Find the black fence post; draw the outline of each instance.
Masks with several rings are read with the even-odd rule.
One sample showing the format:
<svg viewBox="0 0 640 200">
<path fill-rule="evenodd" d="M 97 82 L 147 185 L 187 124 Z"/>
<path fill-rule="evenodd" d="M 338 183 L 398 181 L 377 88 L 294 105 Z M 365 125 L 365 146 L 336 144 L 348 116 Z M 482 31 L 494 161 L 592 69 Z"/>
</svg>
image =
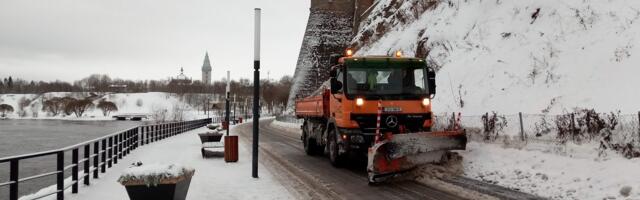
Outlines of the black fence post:
<svg viewBox="0 0 640 200">
<path fill-rule="evenodd" d="M 142 126 L 144 127 L 141 127 L 139 134 L 140 134 L 140 139 L 139 137 L 140 142 L 139 146 L 143 146 L 145 143 L 145 133 L 149 131 L 148 130 L 146 126 Z"/>
<path fill-rule="evenodd" d="M 126 130 L 125 132 L 118 134 L 118 159 L 121 159 L 123 155 L 124 139 L 124 137 L 126 133 Z"/>
<path fill-rule="evenodd" d="M 93 162 L 93 168 L 94 166 L 93 174 L 93 178 L 96 179 L 98 178 L 99 168 L 99 141 L 96 141 L 94 144 L 93 155 L 94 153 Z"/>
<path fill-rule="evenodd" d="M 118 149 L 119 144 L 118 139 L 119 134 L 117 134 L 113 136 L 113 158 L 112 156 L 113 163 L 114 165 L 118 163 L 119 147 Z"/>
<path fill-rule="evenodd" d="M 519 120 L 520 124 L 521 138 L 522 141 L 525 141 L 525 135 L 523 125 L 522 112 L 519 112 Z"/>
<path fill-rule="evenodd" d="M 110 168 L 112 167 L 113 155 L 113 137 L 109 137 L 108 140 L 109 141 L 108 148 L 108 159 L 109 157 L 107 164 L 109 169 Z"/>
<path fill-rule="evenodd" d="M 130 130 L 129 130 L 125 136 L 125 140 L 124 145 L 126 149 L 125 148 L 124 153 L 123 157 L 124 156 L 128 155 L 132 147 L 131 146 L 131 142 L 133 129 L 132 129 Z"/>
<path fill-rule="evenodd" d="M 72 151 L 72 193 L 75 194 L 78 192 L 78 173 L 79 169 L 78 167 L 79 161 L 78 163 L 79 156 L 79 152 L 78 148 L 74 148 Z"/>
<path fill-rule="evenodd" d="M 138 135 L 134 133 L 139 129 L 135 128 L 130 131 L 128 136 L 127 139 L 127 155 L 131 153 L 132 148 L 135 148 L 135 145 L 134 140 L 136 139 L 133 137 Z"/>
<path fill-rule="evenodd" d="M 83 173 L 84 177 L 83 179 L 84 185 L 89 185 L 90 183 L 90 148 L 91 144 L 88 144 L 84 146 L 84 170 L 83 168 L 84 172 Z"/>
<path fill-rule="evenodd" d="M 56 173 L 57 181 L 56 187 L 57 189 L 57 200 L 63 200 L 64 198 L 64 151 L 61 151 L 57 153 L 57 175 Z"/>
<path fill-rule="evenodd" d="M 17 159 L 15 159 L 10 161 L 10 181 L 12 182 L 10 185 L 10 200 L 18 200 L 18 195 L 19 189 L 18 191 L 19 169 L 19 160 Z"/>
<path fill-rule="evenodd" d="M 102 151 L 101 161 L 102 166 L 101 169 L 101 173 L 105 173 L 106 171 L 106 166 L 107 160 L 106 162 L 107 154 L 106 146 L 107 142 L 107 139 L 103 139 L 102 142 Z"/>
<path fill-rule="evenodd" d="M 150 137 L 151 139 L 153 133 L 152 132 L 152 126 L 147 126 L 146 129 L 146 133 L 145 131 L 146 137 L 145 144 L 149 144 L 150 141 Z"/>
</svg>

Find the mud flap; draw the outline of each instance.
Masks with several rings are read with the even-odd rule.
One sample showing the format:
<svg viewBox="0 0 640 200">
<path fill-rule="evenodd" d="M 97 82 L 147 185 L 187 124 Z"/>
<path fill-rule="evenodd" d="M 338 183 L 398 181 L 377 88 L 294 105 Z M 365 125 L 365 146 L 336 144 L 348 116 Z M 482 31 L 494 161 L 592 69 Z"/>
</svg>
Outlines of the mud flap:
<svg viewBox="0 0 640 200">
<path fill-rule="evenodd" d="M 449 150 L 465 150 L 467 141 L 465 130 L 459 131 L 448 131 L 399 134 L 392 135 L 377 143 L 368 150 L 368 163 L 367 170 L 369 177 L 369 182 L 372 183 L 382 182 L 397 175 L 410 170 L 418 166 L 423 164 L 439 162 L 444 154 Z"/>
</svg>

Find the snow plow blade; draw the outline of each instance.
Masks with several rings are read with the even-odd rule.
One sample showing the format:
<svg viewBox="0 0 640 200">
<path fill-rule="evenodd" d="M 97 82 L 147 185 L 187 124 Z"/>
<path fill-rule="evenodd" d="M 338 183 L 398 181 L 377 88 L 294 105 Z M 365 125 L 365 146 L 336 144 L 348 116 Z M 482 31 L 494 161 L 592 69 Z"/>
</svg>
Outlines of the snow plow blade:
<svg viewBox="0 0 640 200">
<path fill-rule="evenodd" d="M 448 131 L 426 132 L 399 134 L 389 134 L 385 139 L 371 147 L 368 152 L 368 163 L 367 170 L 370 183 L 379 183 L 403 173 L 423 164 L 440 162 L 444 154 L 449 150 L 465 150 L 467 141 L 465 130 L 458 130 L 456 131 Z"/>
</svg>

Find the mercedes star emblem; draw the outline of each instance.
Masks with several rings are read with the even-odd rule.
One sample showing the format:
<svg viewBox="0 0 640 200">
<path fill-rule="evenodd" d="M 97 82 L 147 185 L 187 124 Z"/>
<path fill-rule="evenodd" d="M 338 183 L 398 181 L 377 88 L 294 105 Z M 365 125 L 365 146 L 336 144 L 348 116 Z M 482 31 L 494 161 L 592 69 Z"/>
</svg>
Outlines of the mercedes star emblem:
<svg viewBox="0 0 640 200">
<path fill-rule="evenodd" d="M 393 128 L 397 126 L 398 124 L 398 118 L 396 116 L 392 115 L 390 116 L 388 116 L 385 121 L 387 126 L 391 128 Z"/>
</svg>

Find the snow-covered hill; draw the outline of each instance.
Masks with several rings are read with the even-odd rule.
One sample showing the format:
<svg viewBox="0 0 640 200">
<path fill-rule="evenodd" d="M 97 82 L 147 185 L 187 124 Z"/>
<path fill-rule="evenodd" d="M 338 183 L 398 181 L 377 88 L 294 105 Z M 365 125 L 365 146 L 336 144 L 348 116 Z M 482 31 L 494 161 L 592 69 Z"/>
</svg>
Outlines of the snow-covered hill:
<svg viewBox="0 0 640 200">
<path fill-rule="evenodd" d="M 187 120 L 192 119 L 206 117 L 201 111 L 199 112 L 186 102 L 185 98 L 181 98 L 179 95 L 159 92 L 141 93 L 117 93 L 101 95 L 92 102 L 97 105 L 99 101 L 104 100 L 114 102 L 118 108 L 118 111 L 112 112 L 108 116 L 104 116 L 101 110 L 95 107 L 88 110 L 83 116 L 78 118 L 74 115 L 64 116 L 60 114 L 57 116 L 52 116 L 42 109 L 42 101 L 56 97 L 72 97 L 77 99 L 81 99 L 90 95 L 86 93 L 52 92 L 54 93 L 34 94 L 0 94 L 0 104 L 7 104 L 12 106 L 16 110 L 8 115 L 11 118 L 21 119 L 19 118 L 30 119 L 34 118 L 41 119 L 59 119 L 82 120 L 112 120 L 111 116 L 119 114 L 142 114 L 157 115 L 164 112 L 166 116 L 165 120 L 171 120 L 173 116 L 181 112 L 183 119 Z M 24 98 L 30 101 L 29 105 L 24 108 L 25 116 L 21 117 L 18 115 L 19 111 L 19 101 Z"/>
<path fill-rule="evenodd" d="M 379 0 L 368 18 L 364 20 L 353 43 L 358 49 L 357 55 L 373 55 L 388 54 L 399 49 L 409 56 L 427 57 L 430 63 L 439 68 L 437 80 L 438 84 L 437 95 L 432 108 L 437 112 L 460 111 L 464 114 L 475 115 L 491 111 L 509 114 L 520 112 L 531 113 L 561 113 L 577 107 L 595 109 L 602 112 L 620 110 L 624 113 L 634 113 L 640 109 L 640 90 L 636 88 L 640 83 L 637 77 L 640 72 L 640 51 L 638 46 L 640 39 L 640 0 L 568 0 L 564 1 L 546 0 L 498 0 L 492 1 L 464 0 L 419 1 L 415 0 Z"/>
</svg>

